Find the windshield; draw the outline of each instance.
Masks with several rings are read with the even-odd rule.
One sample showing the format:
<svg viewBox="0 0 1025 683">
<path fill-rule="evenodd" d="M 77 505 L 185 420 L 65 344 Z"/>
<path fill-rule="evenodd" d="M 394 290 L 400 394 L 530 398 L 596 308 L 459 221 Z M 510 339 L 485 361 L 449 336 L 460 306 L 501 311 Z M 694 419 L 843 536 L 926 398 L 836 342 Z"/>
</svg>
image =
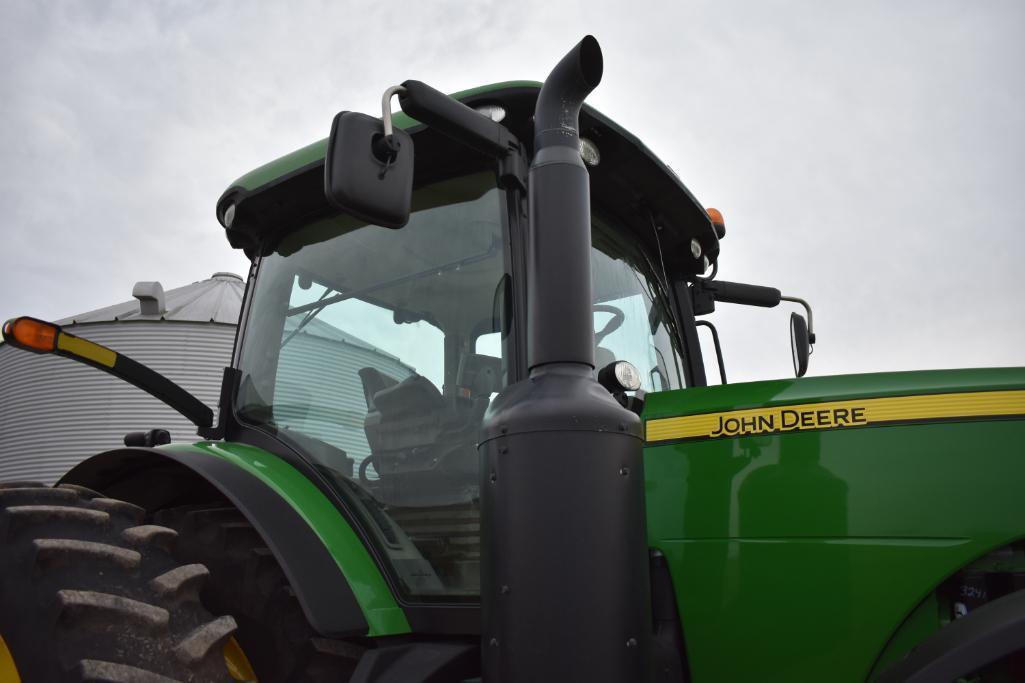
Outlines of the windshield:
<svg viewBox="0 0 1025 683">
<path fill-rule="evenodd" d="M 422 187 L 415 191 L 409 225 L 397 230 L 359 224 L 343 215 L 316 221 L 288 236 L 272 255 L 261 259 L 239 363 L 242 375 L 236 410 L 243 421 L 273 430 L 299 446 L 364 512 L 408 596 L 476 597 L 479 592 L 479 514 L 476 437 L 490 398 L 506 384 L 506 348 L 496 304 L 505 276 L 500 196 L 492 173 L 483 173 Z"/>
</svg>

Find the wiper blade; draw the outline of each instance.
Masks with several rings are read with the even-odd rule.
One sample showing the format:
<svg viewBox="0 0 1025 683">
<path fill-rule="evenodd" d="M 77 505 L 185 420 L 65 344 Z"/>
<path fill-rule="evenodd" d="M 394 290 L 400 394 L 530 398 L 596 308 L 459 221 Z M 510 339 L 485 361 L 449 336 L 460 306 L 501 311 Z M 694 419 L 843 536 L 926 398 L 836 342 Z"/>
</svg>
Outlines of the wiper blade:
<svg viewBox="0 0 1025 683">
<path fill-rule="evenodd" d="M 394 279 L 344 293 L 340 292 L 325 300 L 323 299 L 287 309 L 286 316 L 291 316 L 312 310 L 319 310 L 330 304 L 364 296 L 384 289 L 428 276 L 461 268 L 479 262 L 484 261 L 498 253 L 499 245 L 498 240 L 493 240 L 487 251 L 482 253 L 455 260 L 439 266 L 435 266 Z"/>
<path fill-rule="evenodd" d="M 288 334 L 282 342 L 280 348 L 282 348 L 294 337 L 328 305 L 334 301 L 324 301 L 327 296 L 332 292 L 337 290 L 326 288 L 316 303 L 320 305 L 308 310 L 305 316 L 297 325 L 295 329 Z"/>
</svg>

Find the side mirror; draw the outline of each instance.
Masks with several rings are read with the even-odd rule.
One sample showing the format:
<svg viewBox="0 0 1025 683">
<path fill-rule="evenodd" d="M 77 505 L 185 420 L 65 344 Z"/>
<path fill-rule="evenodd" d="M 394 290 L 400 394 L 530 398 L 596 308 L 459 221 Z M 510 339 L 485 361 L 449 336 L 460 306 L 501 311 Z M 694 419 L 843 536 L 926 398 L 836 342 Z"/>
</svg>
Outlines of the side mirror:
<svg viewBox="0 0 1025 683">
<path fill-rule="evenodd" d="M 384 121 L 356 112 L 340 112 L 333 121 L 325 161 L 325 195 L 329 202 L 337 208 L 362 220 L 389 228 L 401 228 L 407 223 L 410 215 L 414 161 L 412 137 L 403 130 L 392 130 L 390 112 L 386 107 Z"/>
<path fill-rule="evenodd" d="M 790 323 L 790 330 L 792 357 L 796 376 L 800 378 L 804 376 L 807 370 L 810 351 L 810 345 L 808 327 L 805 317 L 795 312 L 791 314 Z"/>
</svg>

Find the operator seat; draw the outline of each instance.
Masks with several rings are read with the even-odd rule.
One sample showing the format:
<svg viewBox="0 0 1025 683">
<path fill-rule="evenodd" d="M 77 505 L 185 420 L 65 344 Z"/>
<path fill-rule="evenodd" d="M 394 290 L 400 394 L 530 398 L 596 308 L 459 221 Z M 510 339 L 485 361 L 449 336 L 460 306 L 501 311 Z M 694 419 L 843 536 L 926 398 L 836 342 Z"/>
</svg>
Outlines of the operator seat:
<svg viewBox="0 0 1025 683">
<path fill-rule="evenodd" d="M 382 372 L 375 368 L 367 366 L 357 371 L 361 381 L 368 412 L 375 409 L 373 398 L 375 394 L 387 388 L 398 384 L 398 380 Z"/>
<path fill-rule="evenodd" d="M 420 375 L 412 376 L 374 391 L 374 387 L 380 386 L 382 377 L 371 368 L 360 370 L 368 407 L 363 427 L 372 453 L 361 465 L 359 478 L 366 484 L 370 482 L 363 473 L 371 465 L 379 478 L 373 485 L 376 495 L 382 502 L 408 506 L 413 499 L 433 505 L 464 503 L 472 493 L 478 470 L 476 443 L 484 414 L 488 407 L 493 393 L 501 388 L 501 359 L 480 354 L 464 357 L 458 382 L 449 396 L 444 396 L 431 381 Z"/>
<path fill-rule="evenodd" d="M 427 446 L 433 444 L 441 433 L 446 412 L 446 402 L 434 384 L 421 375 L 413 375 L 369 394 L 374 384 L 373 374 L 368 372 L 363 384 L 367 395 L 368 413 L 364 421 L 364 428 L 371 451 L 375 454 Z M 359 372 L 362 379 L 364 370 L 371 369 L 365 368 Z"/>
<path fill-rule="evenodd" d="M 475 431 L 479 428 L 485 412 L 490 403 L 491 395 L 501 389 L 502 383 L 502 362 L 500 358 L 482 354 L 472 354 L 466 357 L 463 365 L 461 382 L 469 398 L 469 406 L 465 413 L 467 426 Z"/>
</svg>

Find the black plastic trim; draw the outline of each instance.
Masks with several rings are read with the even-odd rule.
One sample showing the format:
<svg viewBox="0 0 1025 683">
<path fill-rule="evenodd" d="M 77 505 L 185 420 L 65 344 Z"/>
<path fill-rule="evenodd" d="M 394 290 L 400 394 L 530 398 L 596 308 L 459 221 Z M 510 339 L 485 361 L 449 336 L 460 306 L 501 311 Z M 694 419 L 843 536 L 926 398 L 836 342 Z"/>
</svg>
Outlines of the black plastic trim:
<svg viewBox="0 0 1025 683">
<path fill-rule="evenodd" d="M 361 659 L 349 683 L 450 683 L 464 680 L 480 673 L 479 651 L 476 644 L 437 641 L 395 644 L 368 651 Z"/>
<path fill-rule="evenodd" d="M 702 352 L 696 326 L 689 286 L 685 280 L 678 280 L 673 283 L 673 299 L 681 326 L 680 330 L 684 349 L 684 368 L 687 387 L 702 386 L 707 386 L 707 378 L 705 373 Z"/>
<path fill-rule="evenodd" d="M 909 655 L 889 667 L 876 679 L 877 683 L 947 683 L 977 670 L 1025 647 L 1025 591 L 1018 591 L 983 605 L 938 631 L 918 645 Z"/>
<path fill-rule="evenodd" d="M 660 550 L 654 549 L 650 551 L 650 567 L 652 606 L 654 681 L 681 683 L 690 680 L 684 637 L 670 569 L 667 559 Z"/>
<path fill-rule="evenodd" d="M 692 286 L 692 295 L 697 298 L 706 293 L 710 295 L 715 301 L 734 304 L 763 307 L 774 307 L 780 304 L 781 298 L 781 291 L 775 288 L 744 283 L 707 279 L 697 279 Z"/>
</svg>

